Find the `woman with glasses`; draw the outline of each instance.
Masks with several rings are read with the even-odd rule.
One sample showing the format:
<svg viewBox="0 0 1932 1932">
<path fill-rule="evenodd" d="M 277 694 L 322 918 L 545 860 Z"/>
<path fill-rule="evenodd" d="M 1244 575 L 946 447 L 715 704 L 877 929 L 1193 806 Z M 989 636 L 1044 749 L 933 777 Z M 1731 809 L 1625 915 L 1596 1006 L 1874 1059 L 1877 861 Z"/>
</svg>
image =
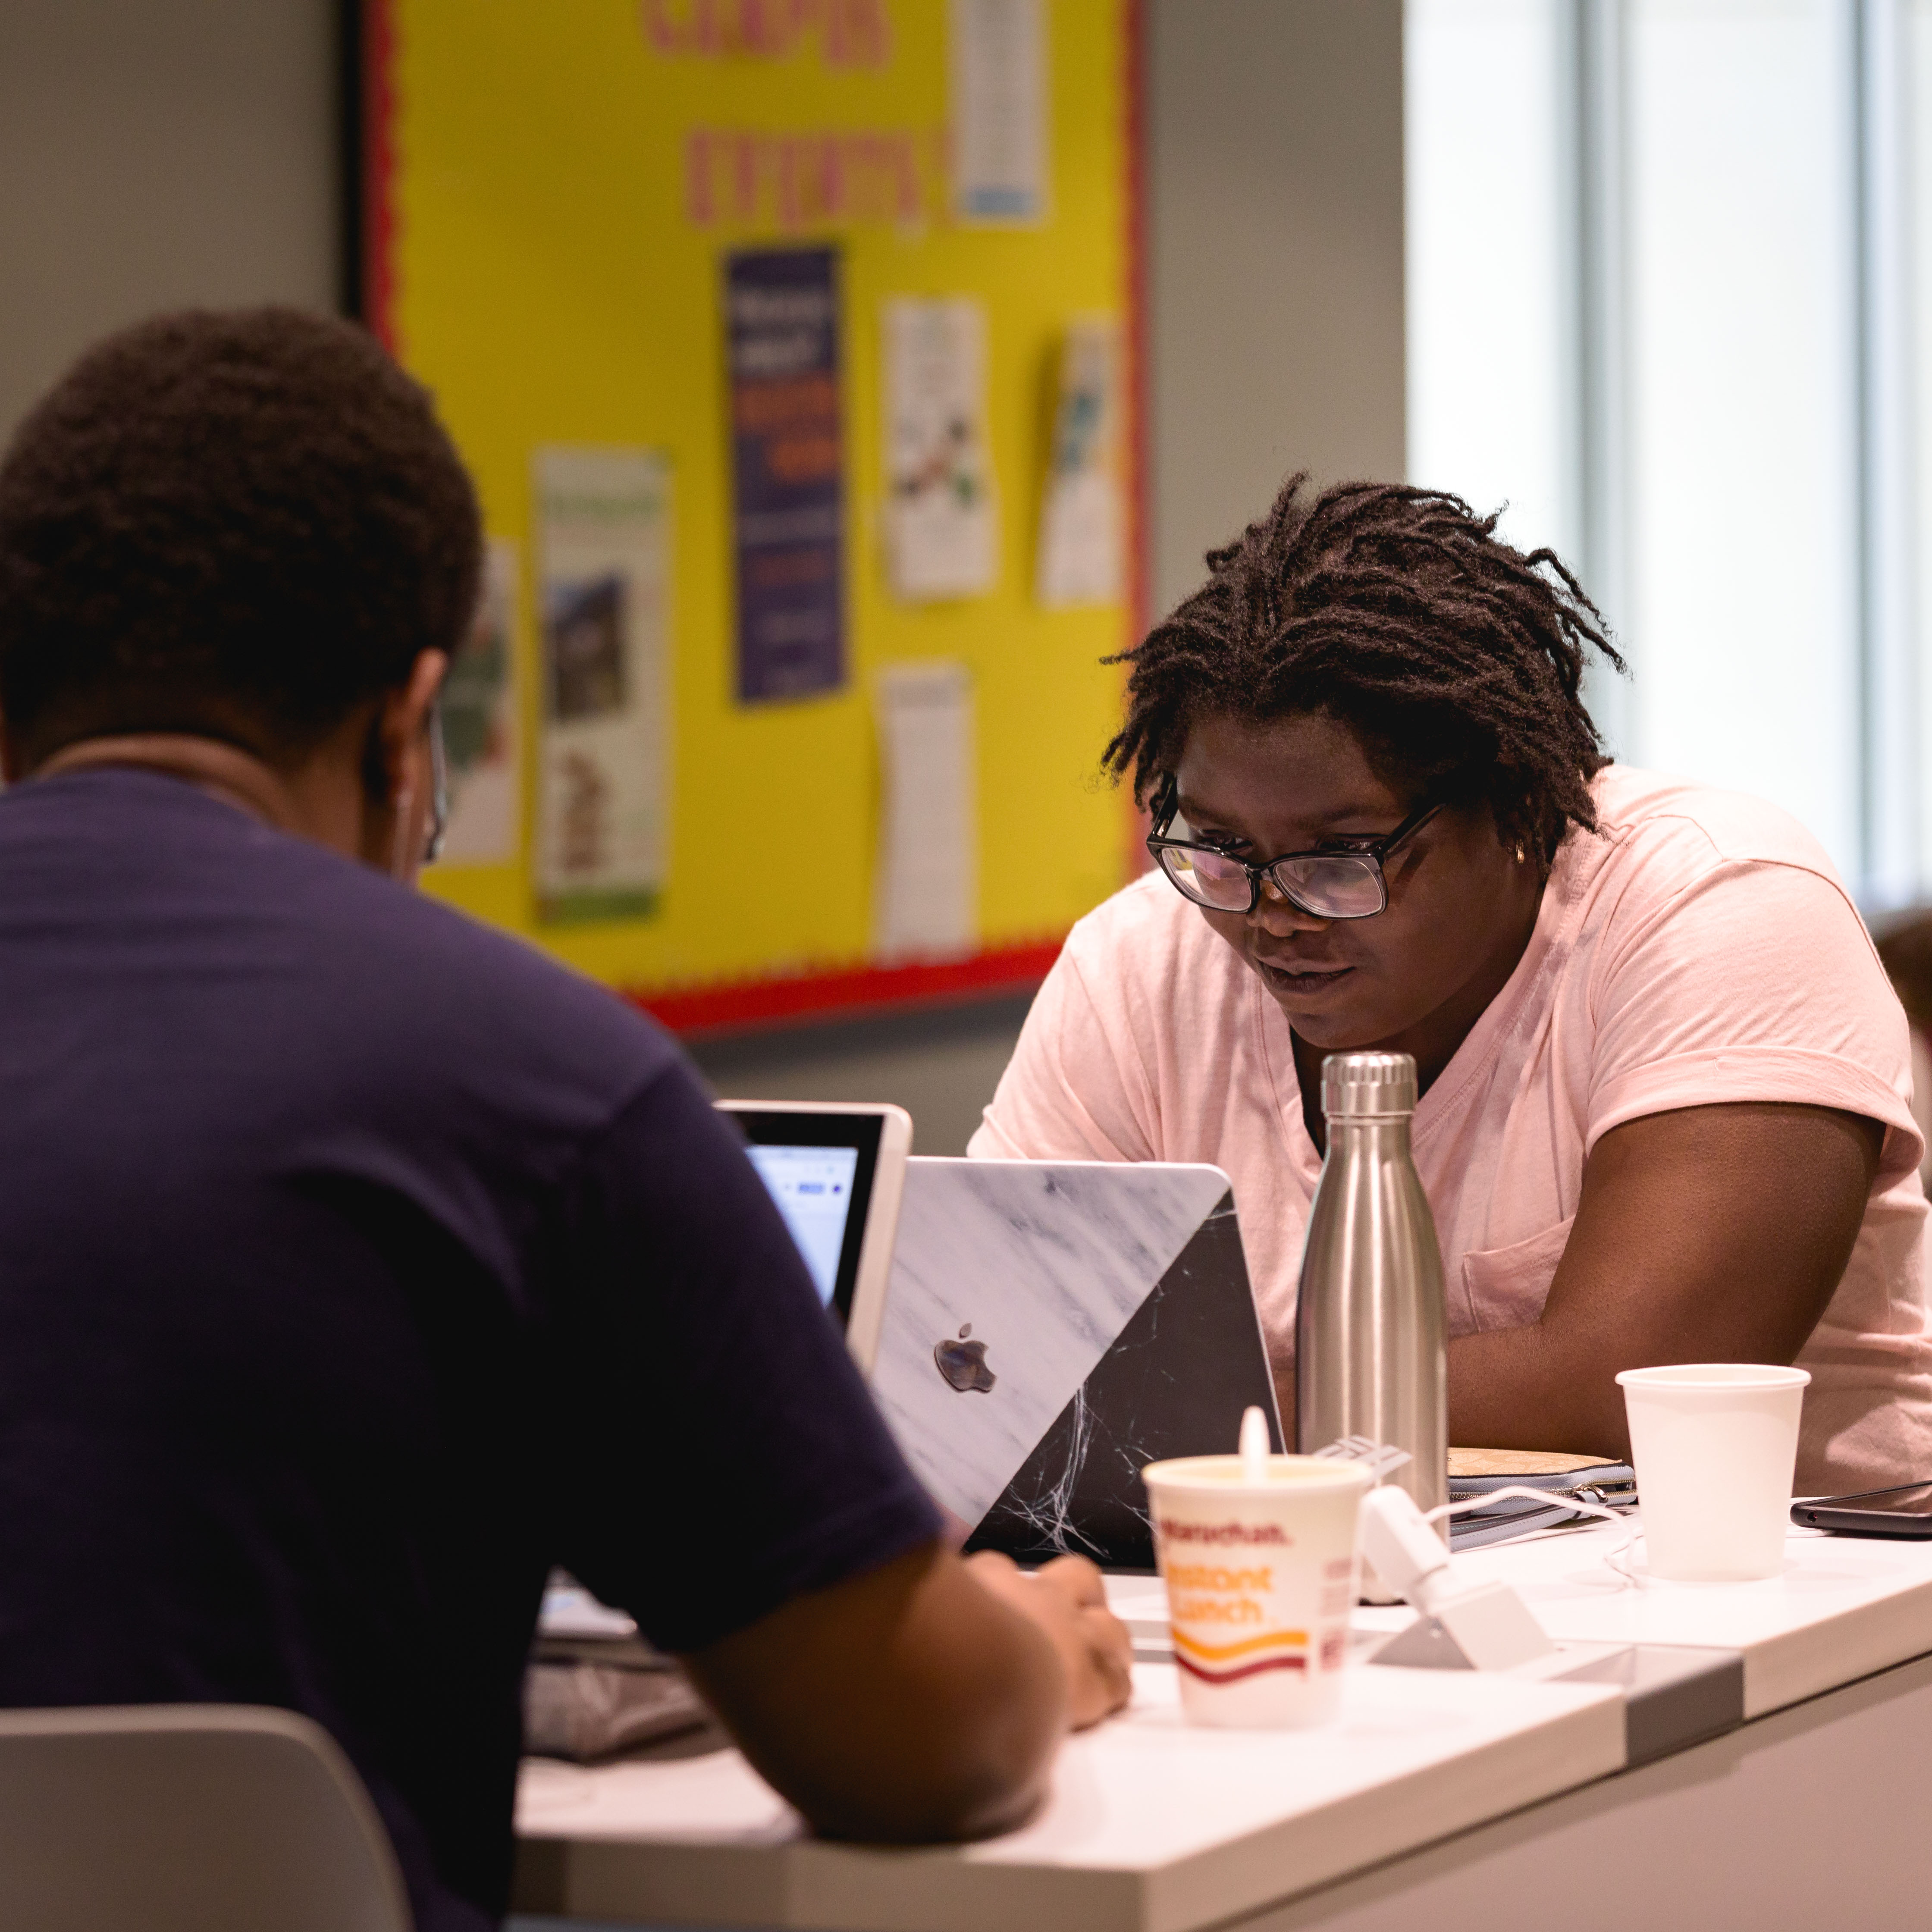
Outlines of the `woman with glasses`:
<svg viewBox="0 0 1932 1932">
<path fill-rule="evenodd" d="M 1805 1493 L 1880 1486 L 1932 1473 L 1932 1355 L 1921 1279 L 1924 1219 L 1905 1020 L 1831 861 L 1801 826 L 1768 804 L 1611 764 L 1580 695 L 1587 655 L 1624 668 L 1576 581 L 1550 553 L 1519 554 L 1458 499 L 1395 485 L 1312 489 L 1296 478 L 1264 519 L 1209 559 L 1210 579 L 1129 654 L 1128 715 L 1106 759 L 1150 812 L 1152 871 L 1077 925 L 1039 998 L 971 1150 L 987 1156 L 1213 1161 L 1230 1173 L 1287 1418 L 1299 1251 L 1324 1147 L 1318 1076 L 1325 1054 L 1366 1048 L 1412 1053 L 1420 1077 L 1412 1144 L 1440 1234 L 1448 1289 L 1450 1430 L 1459 1443 L 1611 1454 L 1627 1447 L 1618 1370 L 1672 1360 L 1798 1361 L 1810 1370 L 1797 1481 Z"/>
</svg>

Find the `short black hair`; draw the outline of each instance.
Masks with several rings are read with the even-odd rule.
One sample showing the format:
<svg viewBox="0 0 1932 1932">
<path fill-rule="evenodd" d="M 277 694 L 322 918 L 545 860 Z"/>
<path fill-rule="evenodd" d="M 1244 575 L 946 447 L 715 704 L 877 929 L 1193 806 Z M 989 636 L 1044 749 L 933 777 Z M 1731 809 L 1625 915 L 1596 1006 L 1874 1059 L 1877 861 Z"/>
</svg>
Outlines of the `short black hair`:
<svg viewBox="0 0 1932 1932">
<path fill-rule="evenodd" d="M 1570 824 L 1597 826 L 1588 782 L 1609 760 L 1580 692 L 1588 651 L 1624 670 L 1599 613 L 1570 570 L 1547 548 L 1524 554 L 1495 536 L 1498 513 L 1482 517 L 1458 496 L 1410 486 L 1354 482 L 1316 490 L 1304 472 L 1286 484 L 1267 516 L 1207 557 L 1210 580 L 1120 658 L 1130 667 L 1126 718 L 1102 757 L 1116 778 L 1130 772 L 1138 800 L 1157 794 L 1197 718 L 1222 714 L 1257 723 L 1309 712 L 1330 716 L 1355 730 L 1378 776 L 1415 801 L 1488 802 L 1501 839 L 1550 862 Z"/>
<path fill-rule="evenodd" d="M 290 308 L 166 314 L 114 334 L 87 353 L 22 423 L 0 467 L 0 715 L 30 766 L 76 739 L 124 732 L 184 730 L 222 737 L 278 761 L 304 754 L 366 700 L 406 683 L 418 652 L 458 648 L 473 618 L 481 555 L 480 524 L 472 484 L 426 392 L 359 326 Z"/>
</svg>

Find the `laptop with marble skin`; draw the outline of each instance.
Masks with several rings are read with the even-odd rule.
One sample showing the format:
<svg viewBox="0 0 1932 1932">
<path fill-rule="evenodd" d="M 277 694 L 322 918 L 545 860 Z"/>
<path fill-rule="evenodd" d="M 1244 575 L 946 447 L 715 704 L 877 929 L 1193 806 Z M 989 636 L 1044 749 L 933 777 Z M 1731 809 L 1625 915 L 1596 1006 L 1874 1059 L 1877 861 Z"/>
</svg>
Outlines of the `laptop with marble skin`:
<svg viewBox="0 0 1932 1932">
<path fill-rule="evenodd" d="M 872 1390 L 909 1460 L 934 1497 L 970 1533 L 968 1547 L 999 1549 L 1025 1562 L 1078 1551 L 1112 1570 L 1151 1572 L 1155 1565 L 1140 1468 L 1165 1456 L 1232 1451 L 1244 1408 L 1261 1406 L 1281 1447 L 1278 1412 L 1228 1178 L 1218 1167 L 1190 1164 L 982 1161 L 913 1158 L 908 1163 Z"/>
</svg>

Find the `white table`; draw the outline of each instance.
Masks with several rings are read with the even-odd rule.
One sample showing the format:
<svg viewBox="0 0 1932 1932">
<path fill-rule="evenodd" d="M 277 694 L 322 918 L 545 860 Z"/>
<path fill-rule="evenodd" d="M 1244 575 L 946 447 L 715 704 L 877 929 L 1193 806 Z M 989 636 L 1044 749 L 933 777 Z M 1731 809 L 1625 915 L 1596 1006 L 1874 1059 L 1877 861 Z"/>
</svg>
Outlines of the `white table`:
<svg viewBox="0 0 1932 1932">
<path fill-rule="evenodd" d="M 1628 1532 L 1608 1526 L 1468 1553 L 1459 1570 L 1511 1580 L 1574 1660 L 1626 1677 L 1632 1655 L 1656 1665 L 1631 1684 L 1376 1666 L 1351 1669 L 1340 1723 L 1307 1733 L 1215 1732 L 1181 1726 L 1172 1666 L 1139 1664 L 1131 1710 L 1065 1748 L 1048 1805 L 1022 1830 L 980 1845 L 901 1852 L 817 1844 L 734 1751 L 719 1748 L 589 1768 L 530 1762 L 519 1796 L 519 1910 L 619 1923 L 826 1928 L 826 1932 L 1180 1932 L 1233 1923 L 1259 1931 L 1546 1928 L 1751 1925 L 1932 1924 L 1932 1546 L 1791 1534 L 1784 1575 L 1761 1584 L 1698 1586 L 1627 1580 L 1604 1562 Z M 1154 1586 L 1120 1593 L 1143 1638 L 1155 1634 Z M 1409 1612 L 1362 1610 L 1362 1630 L 1398 1628 Z M 1634 1766 L 1672 1733 L 1708 1739 Z"/>
</svg>

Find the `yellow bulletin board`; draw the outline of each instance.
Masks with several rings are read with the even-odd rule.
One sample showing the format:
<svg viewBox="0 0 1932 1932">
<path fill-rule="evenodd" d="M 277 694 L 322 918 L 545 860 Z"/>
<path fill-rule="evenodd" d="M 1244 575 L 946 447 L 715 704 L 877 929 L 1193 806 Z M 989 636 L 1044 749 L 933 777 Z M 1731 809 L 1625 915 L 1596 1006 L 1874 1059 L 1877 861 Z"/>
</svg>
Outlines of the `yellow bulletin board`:
<svg viewBox="0 0 1932 1932">
<path fill-rule="evenodd" d="M 514 836 L 508 857 L 430 868 L 426 887 L 686 1024 L 722 1024 L 998 981 L 1038 970 L 1069 924 L 1122 883 L 1129 844 L 1121 796 L 1097 777 L 1097 755 L 1118 722 L 1120 674 L 1099 662 L 1126 642 L 1138 547 L 1133 0 L 1037 0 L 1046 162 L 1037 220 L 974 221 L 956 213 L 958 21 L 949 0 L 369 0 L 364 13 L 364 304 L 368 319 L 433 392 L 478 482 L 489 534 L 508 562 L 503 644 L 516 668 Z M 531 857 L 544 712 L 536 453 L 561 446 L 651 452 L 668 480 L 663 882 L 648 904 L 567 924 L 546 920 Z M 845 683 L 832 692 L 747 704 L 735 688 L 732 396 L 723 305 L 726 258 L 736 250 L 831 244 L 838 250 L 842 396 Z M 974 298 L 984 317 L 984 436 L 992 478 L 998 568 L 982 593 L 910 603 L 896 593 L 887 562 L 883 334 L 890 302 Z M 964 665 L 971 686 L 978 898 L 971 942 L 946 958 L 880 958 L 876 940 L 883 790 L 877 695 L 886 667 L 930 659 Z M 1114 600 L 1050 608 L 1040 597 L 1036 566 L 1066 332 L 1095 316 L 1119 325 L 1123 586 Z"/>
</svg>

